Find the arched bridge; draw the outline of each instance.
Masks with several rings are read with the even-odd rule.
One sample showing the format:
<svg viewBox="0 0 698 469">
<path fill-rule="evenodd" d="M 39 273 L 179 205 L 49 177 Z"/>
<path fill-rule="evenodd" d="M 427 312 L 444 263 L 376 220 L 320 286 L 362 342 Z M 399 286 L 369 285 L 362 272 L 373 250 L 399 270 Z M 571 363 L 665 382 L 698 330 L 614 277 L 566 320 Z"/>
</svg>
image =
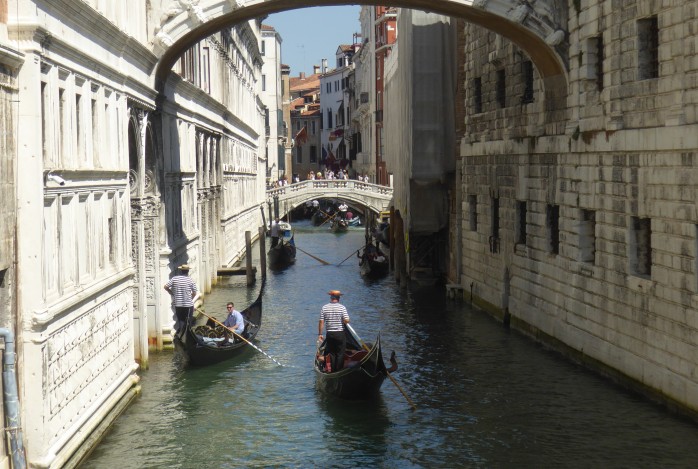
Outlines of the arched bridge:
<svg viewBox="0 0 698 469">
<path fill-rule="evenodd" d="M 354 180 L 308 180 L 269 190 L 267 192 L 268 199 L 278 198 L 280 210 L 285 213 L 307 202 L 317 199 L 327 198 L 344 200 L 348 202 L 363 206 L 376 213 L 388 209 L 393 196 L 393 188 Z"/>
</svg>

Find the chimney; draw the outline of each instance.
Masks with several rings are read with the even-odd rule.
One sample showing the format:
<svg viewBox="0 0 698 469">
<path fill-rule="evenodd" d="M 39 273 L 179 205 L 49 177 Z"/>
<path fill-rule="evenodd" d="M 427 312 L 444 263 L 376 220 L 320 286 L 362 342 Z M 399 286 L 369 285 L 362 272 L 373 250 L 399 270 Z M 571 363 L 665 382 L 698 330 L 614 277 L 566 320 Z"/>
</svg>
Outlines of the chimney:
<svg viewBox="0 0 698 469">
<path fill-rule="evenodd" d="M 305 73 L 306 72 L 300 72 L 299 77 L 301 78 L 299 79 L 304 79 L 306 78 Z"/>
<path fill-rule="evenodd" d="M 320 73 L 320 67 L 317 65 L 313 65 L 313 68 L 314 72 L 312 73 L 316 74 Z"/>
<path fill-rule="evenodd" d="M 327 59 L 322 59 L 322 73 L 326 73 L 327 71 Z"/>
</svg>

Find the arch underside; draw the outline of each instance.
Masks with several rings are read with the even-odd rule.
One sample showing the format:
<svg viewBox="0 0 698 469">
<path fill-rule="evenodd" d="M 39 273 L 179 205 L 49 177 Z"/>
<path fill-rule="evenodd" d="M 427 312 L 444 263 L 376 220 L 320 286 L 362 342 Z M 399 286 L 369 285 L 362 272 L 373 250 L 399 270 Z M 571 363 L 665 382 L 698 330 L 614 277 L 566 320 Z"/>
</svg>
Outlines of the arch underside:
<svg viewBox="0 0 698 469">
<path fill-rule="evenodd" d="M 396 0 L 391 2 L 391 6 L 421 10 L 460 18 L 499 34 L 508 39 L 529 55 L 536 67 L 546 87 L 566 87 L 567 59 L 564 55 L 564 44 L 567 38 L 566 25 L 566 10 L 561 11 L 555 0 L 537 0 L 532 7 L 529 2 L 518 0 L 442 0 L 437 1 L 413 0 Z M 162 91 L 169 72 L 179 56 L 187 49 L 202 39 L 211 35 L 230 25 L 284 11 L 308 7 L 321 6 L 356 5 L 356 1 L 334 0 L 174 0 L 162 15 L 152 48 L 153 52 L 159 59 L 153 74 L 155 89 Z M 365 0 L 360 4 L 381 5 L 385 2 Z"/>
</svg>

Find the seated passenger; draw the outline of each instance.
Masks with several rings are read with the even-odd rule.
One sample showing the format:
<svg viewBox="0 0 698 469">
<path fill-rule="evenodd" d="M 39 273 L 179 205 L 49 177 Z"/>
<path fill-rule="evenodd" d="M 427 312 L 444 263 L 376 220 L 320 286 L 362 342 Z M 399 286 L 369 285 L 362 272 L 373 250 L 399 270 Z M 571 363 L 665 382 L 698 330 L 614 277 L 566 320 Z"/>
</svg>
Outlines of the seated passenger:
<svg viewBox="0 0 698 469">
<path fill-rule="evenodd" d="M 236 333 L 238 335 L 231 338 L 234 339 L 238 336 L 243 336 L 245 325 L 244 320 L 241 313 L 234 309 L 234 302 L 228 302 L 226 308 L 227 308 L 228 316 L 222 324 Z"/>
</svg>

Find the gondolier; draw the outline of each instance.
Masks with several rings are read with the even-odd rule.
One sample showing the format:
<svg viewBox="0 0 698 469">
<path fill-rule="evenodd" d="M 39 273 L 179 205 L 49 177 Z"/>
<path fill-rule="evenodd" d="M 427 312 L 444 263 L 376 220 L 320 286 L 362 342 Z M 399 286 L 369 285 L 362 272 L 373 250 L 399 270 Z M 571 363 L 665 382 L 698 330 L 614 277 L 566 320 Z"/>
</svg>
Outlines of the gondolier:
<svg viewBox="0 0 698 469">
<path fill-rule="evenodd" d="M 199 293 L 196 284 L 188 275 L 190 268 L 188 265 L 184 264 L 178 267 L 178 274 L 172 277 L 163 288 L 172 296 L 173 304 L 175 311 L 175 331 L 178 335 L 185 327 L 192 316 L 195 302 L 199 298 Z"/>
<path fill-rule="evenodd" d="M 323 338 L 322 333 L 324 325 L 327 335 L 326 342 L 325 357 L 326 367 L 326 371 L 338 371 L 343 367 L 344 355 L 346 348 L 346 338 L 344 330 L 344 324 L 348 324 L 350 320 L 346 307 L 338 302 L 342 294 L 339 290 L 332 290 L 328 292 L 331 301 L 322 307 L 318 327 L 318 334 L 320 342 Z"/>
</svg>

